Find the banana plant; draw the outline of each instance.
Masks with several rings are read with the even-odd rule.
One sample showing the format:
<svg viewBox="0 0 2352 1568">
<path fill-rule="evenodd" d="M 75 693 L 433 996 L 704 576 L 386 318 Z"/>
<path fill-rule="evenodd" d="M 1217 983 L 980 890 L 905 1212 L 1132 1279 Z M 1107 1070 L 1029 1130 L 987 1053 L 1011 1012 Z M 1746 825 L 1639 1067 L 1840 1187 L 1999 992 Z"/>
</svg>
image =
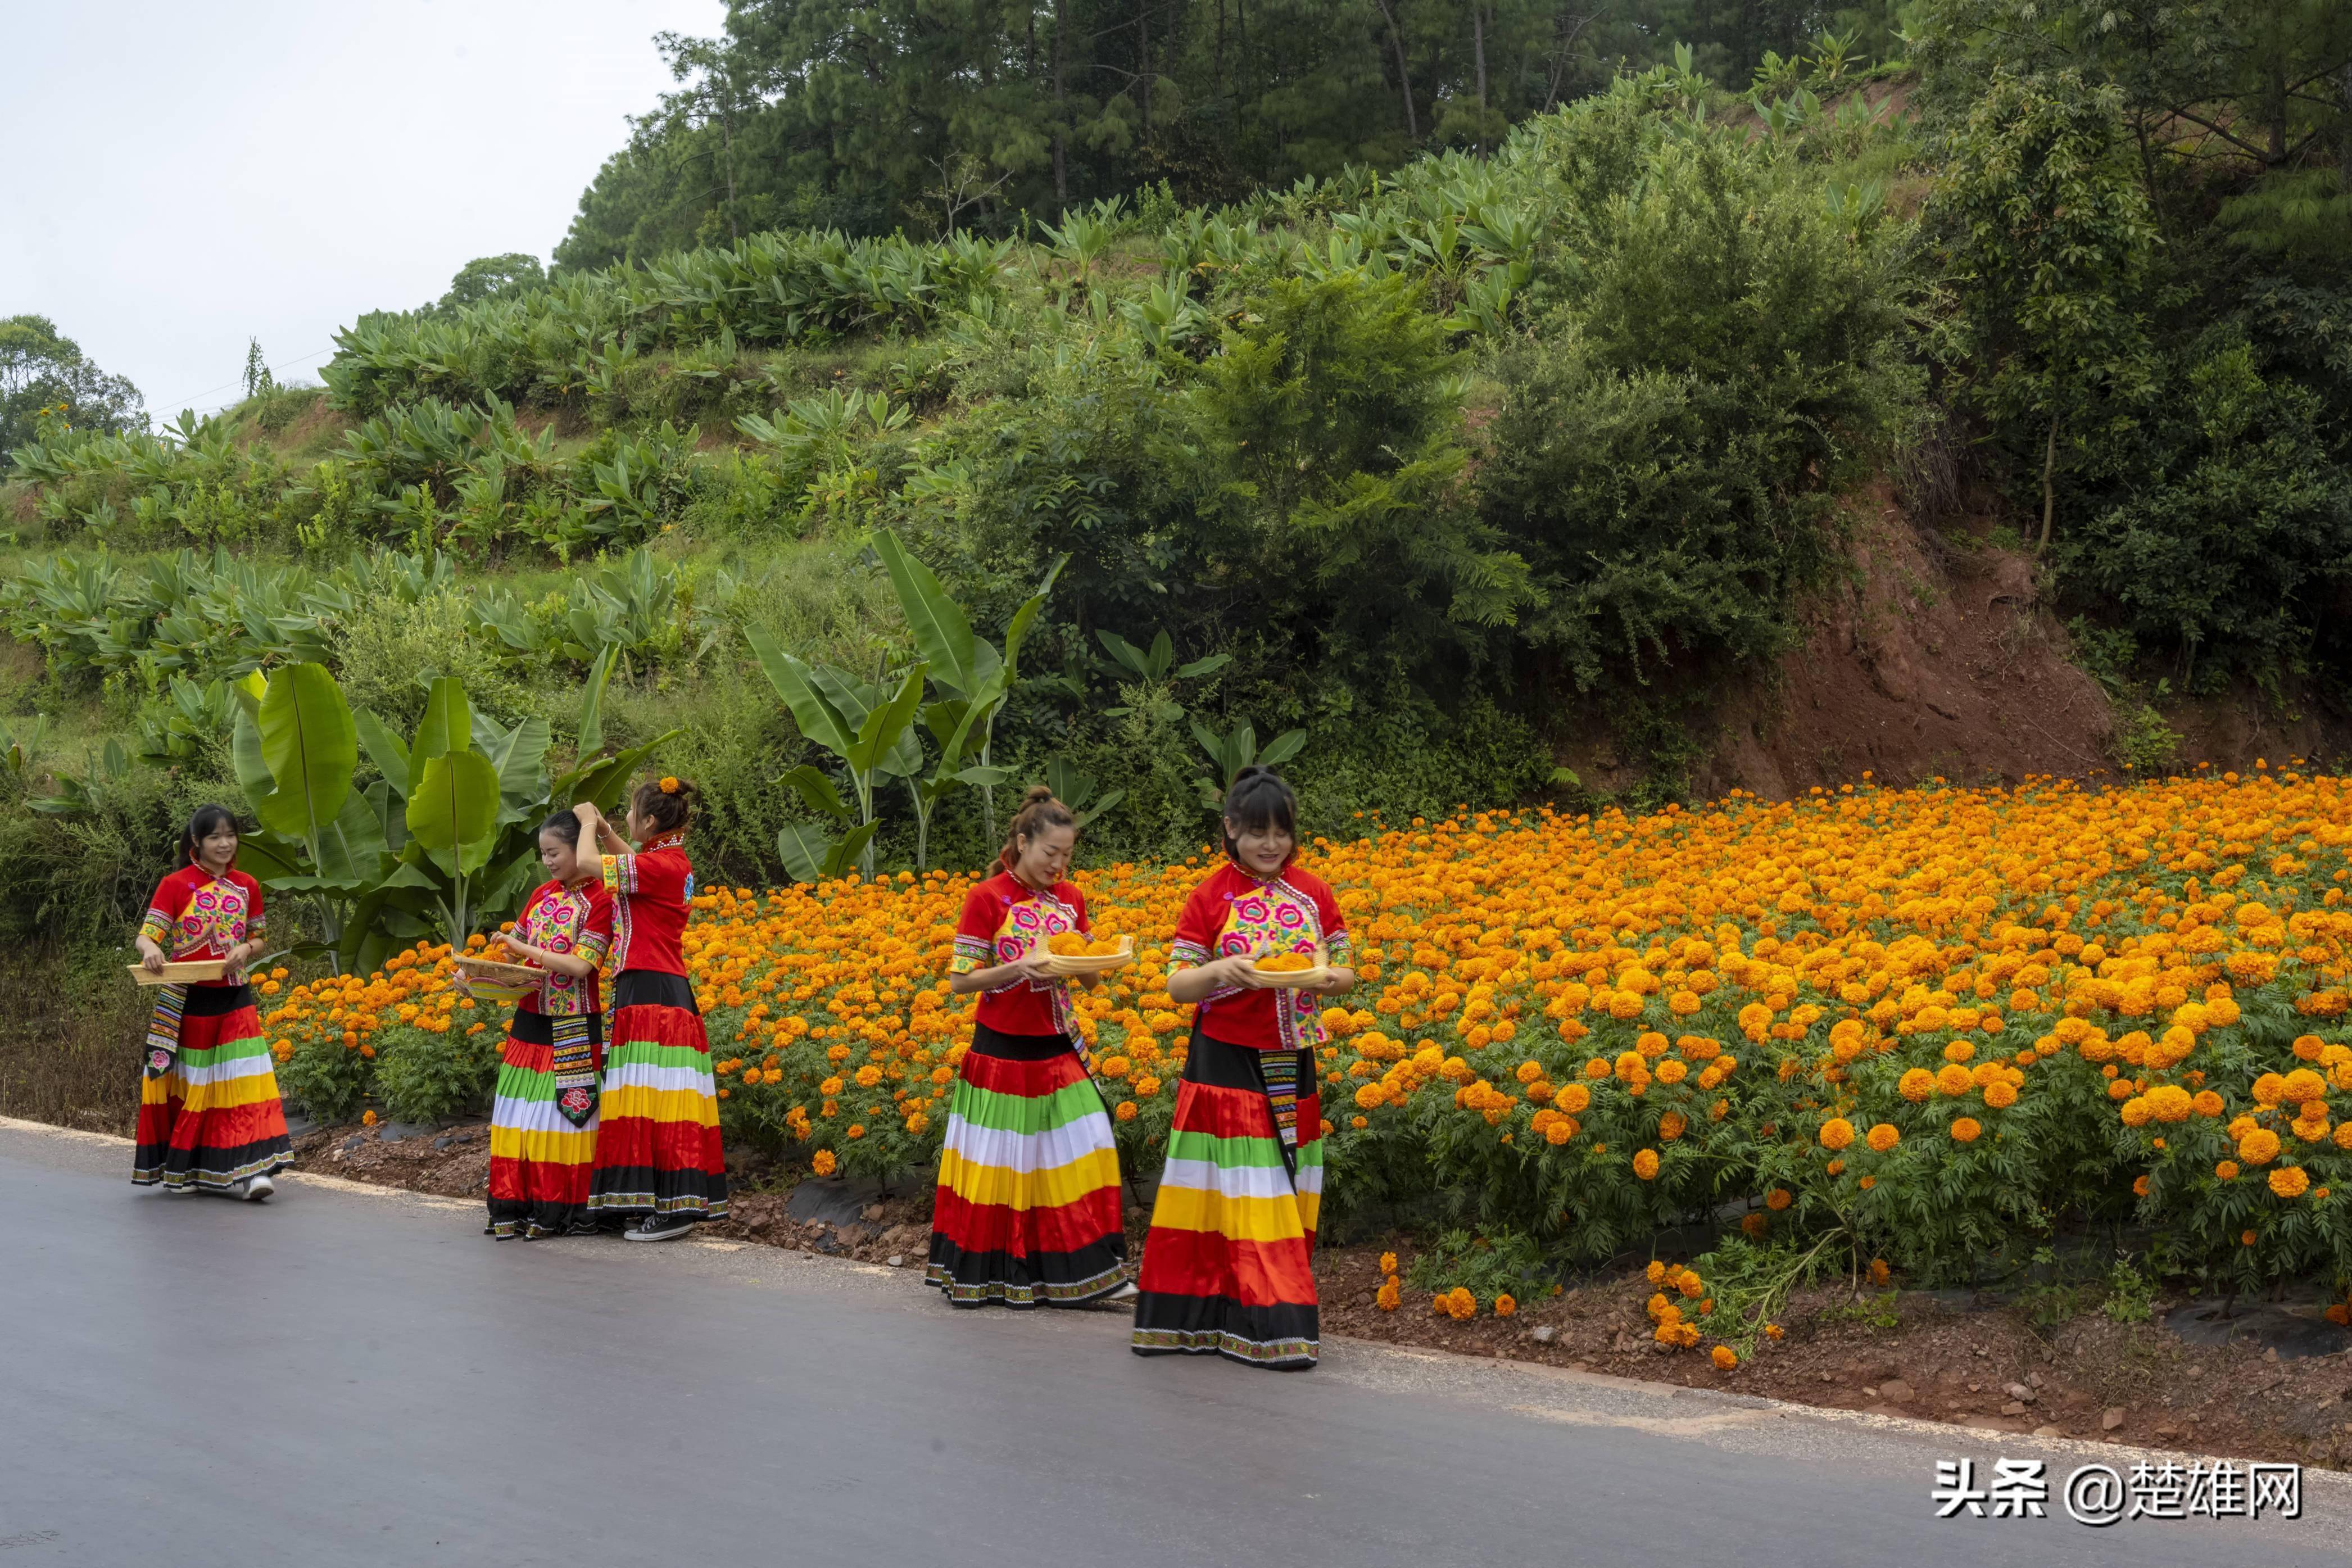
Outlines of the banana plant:
<svg viewBox="0 0 2352 1568">
<path fill-rule="evenodd" d="M 1242 769 L 1254 764 L 1275 768 L 1299 753 L 1307 740 L 1305 730 L 1288 731 L 1269 741 L 1262 752 L 1258 749 L 1254 727 L 1246 721 L 1222 737 L 1195 720 L 1192 726 L 1192 733 L 1214 769 L 1213 776 L 1202 780 L 1201 792 L 1203 805 L 1213 809 L 1221 806 L 1225 791 Z"/>
<path fill-rule="evenodd" d="M 258 678 L 239 684 L 231 752 L 238 780 L 261 826 L 241 847 L 241 863 L 274 890 L 308 895 L 317 901 L 326 941 L 296 951 L 328 957 L 342 971 L 373 968 L 398 945 L 436 932 L 459 945 L 476 926 L 510 912 L 535 879 L 537 823 L 553 807 L 589 799 L 610 811 L 637 768 L 677 731 L 612 757 L 604 754 L 600 705 L 618 652 L 610 649 L 596 662 L 582 700 L 579 761 L 552 781 L 544 763 L 551 739 L 545 720 L 535 715 L 510 728 L 473 710 L 457 679 L 431 680 L 425 711 L 413 737 L 404 742 L 373 713 L 351 710 L 330 678 L 290 675 L 283 666 L 257 693 Z M 339 800 L 325 786 L 335 782 L 342 734 L 364 751 L 381 777 L 363 791 L 352 786 L 354 769 L 341 771 Z M 334 815 L 319 817 L 331 799 Z"/>
<path fill-rule="evenodd" d="M 745 634 L 760 664 L 803 736 L 839 759 L 849 775 L 855 801 L 845 800 L 830 776 L 813 764 L 802 763 L 782 777 L 808 805 L 847 829 L 842 840 L 829 840 L 817 829 L 798 826 L 780 831 L 777 852 L 796 881 L 814 881 L 831 867 L 835 875 L 853 860 L 863 876 L 874 874 L 872 839 L 878 826 L 876 800 L 879 782 L 904 756 L 898 751 L 917 716 L 928 667 L 920 661 L 907 668 L 889 694 L 829 665 L 811 666 L 782 648 L 764 628 L 748 627 Z"/>
<path fill-rule="evenodd" d="M 1003 651 L 973 633 L 969 616 L 922 562 L 908 551 L 891 530 L 878 530 L 871 542 L 893 584 L 919 654 L 929 666 L 931 682 L 940 689 L 942 700 L 924 711 L 925 725 L 944 748 L 930 804 L 919 805 L 919 840 L 926 840 L 929 808 L 956 782 L 982 789 L 984 836 L 994 839 L 993 787 L 1003 776 L 992 764 L 993 726 L 1018 679 L 1019 652 L 1069 556 L 1056 558 L 1035 593 L 1017 607 L 1007 626 Z M 966 743 L 977 760 L 977 770 L 963 766 Z"/>
<path fill-rule="evenodd" d="M 1125 797 L 1123 790 L 1114 790 L 1096 798 L 1097 780 L 1082 773 L 1065 759 L 1057 757 L 1047 762 L 1046 782 L 1056 798 L 1071 809 L 1080 828 L 1107 814 Z"/>
<path fill-rule="evenodd" d="M 620 653 L 609 646 L 592 666 L 577 718 L 577 759 L 571 769 L 551 777 L 545 763 L 552 740 L 544 716 L 530 715 L 510 728 L 472 708 L 459 680 L 444 676 L 430 682 L 425 710 L 412 741 L 405 744 L 375 716 L 363 710 L 355 717 L 360 739 L 381 776 L 364 797 L 391 849 L 416 877 L 389 883 L 369 912 L 378 922 L 406 926 L 429 914 L 459 942 L 474 927 L 513 911 L 538 878 L 536 827 L 551 812 L 588 800 L 608 813 L 616 808 L 629 780 L 657 749 L 683 732 L 676 730 L 612 757 L 604 754 L 601 706 Z"/>
<path fill-rule="evenodd" d="M 971 753 L 976 736 L 977 710 L 969 702 L 950 701 L 930 704 L 922 710 L 922 720 L 940 747 L 939 760 L 928 778 L 922 776 L 920 748 L 910 731 L 892 757 L 887 770 L 907 781 L 917 815 L 917 869 L 928 869 L 928 837 L 932 816 L 940 801 L 958 784 L 989 790 L 1010 776 L 1006 770 L 984 764 L 965 765 L 963 759 Z"/>
</svg>

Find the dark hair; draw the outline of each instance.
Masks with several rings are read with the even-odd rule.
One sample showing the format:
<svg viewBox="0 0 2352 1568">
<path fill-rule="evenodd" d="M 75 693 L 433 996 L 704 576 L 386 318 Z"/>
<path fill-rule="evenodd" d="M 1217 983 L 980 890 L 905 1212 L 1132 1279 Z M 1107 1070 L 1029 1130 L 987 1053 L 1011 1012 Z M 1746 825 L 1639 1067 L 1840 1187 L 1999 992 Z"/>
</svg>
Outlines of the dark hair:
<svg viewBox="0 0 2352 1568">
<path fill-rule="evenodd" d="M 1297 856 L 1297 799 L 1289 785 L 1271 769 L 1255 764 L 1242 768 L 1225 792 L 1223 816 L 1227 827 L 1223 836 L 1228 858 L 1239 863 L 1238 845 L 1231 828 L 1256 831 L 1278 829 L 1293 837 L 1292 859 Z"/>
<path fill-rule="evenodd" d="M 218 804 L 207 804 L 197 808 L 186 824 L 180 837 L 180 856 L 183 866 L 195 864 L 202 841 L 225 826 L 242 838 L 242 830 L 234 813 Z"/>
<path fill-rule="evenodd" d="M 551 834 L 557 836 L 562 842 L 576 849 L 581 837 L 581 824 L 579 818 L 572 808 L 562 808 L 552 813 L 536 830 L 535 837 Z"/>
<path fill-rule="evenodd" d="M 1006 840 L 1000 854 L 1000 863 L 1007 873 L 1013 872 L 1019 858 L 1022 839 L 1034 839 L 1050 827 L 1076 826 L 1076 816 L 1067 805 L 1056 799 L 1048 785 L 1031 785 L 1008 825 Z"/>
<path fill-rule="evenodd" d="M 682 830 L 688 826 L 699 791 L 688 781 L 670 777 L 667 782 L 674 787 L 666 790 L 662 781 L 650 780 L 637 786 L 631 800 L 632 810 L 649 824 L 656 833 L 665 834 Z"/>
</svg>

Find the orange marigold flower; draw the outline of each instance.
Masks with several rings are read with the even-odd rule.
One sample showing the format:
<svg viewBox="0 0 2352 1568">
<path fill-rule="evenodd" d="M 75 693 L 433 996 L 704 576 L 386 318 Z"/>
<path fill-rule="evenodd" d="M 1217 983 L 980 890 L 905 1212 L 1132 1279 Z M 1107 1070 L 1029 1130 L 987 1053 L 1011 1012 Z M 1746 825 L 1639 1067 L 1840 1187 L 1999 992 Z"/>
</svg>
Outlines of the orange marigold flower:
<svg viewBox="0 0 2352 1568">
<path fill-rule="evenodd" d="M 1832 1151 L 1843 1151 L 1854 1142 L 1855 1133 L 1852 1123 L 1842 1117 L 1833 1117 L 1822 1123 L 1818 1135 L 1821 1145 Z"/>
</svg>

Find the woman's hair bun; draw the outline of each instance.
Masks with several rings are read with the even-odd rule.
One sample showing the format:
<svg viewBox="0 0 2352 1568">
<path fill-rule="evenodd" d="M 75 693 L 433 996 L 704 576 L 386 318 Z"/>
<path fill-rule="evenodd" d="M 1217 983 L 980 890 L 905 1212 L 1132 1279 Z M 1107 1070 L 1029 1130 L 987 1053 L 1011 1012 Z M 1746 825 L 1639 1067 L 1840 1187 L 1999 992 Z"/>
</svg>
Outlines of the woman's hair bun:
<svg viewBox="0 0 2352 1568">
<path fill-rule="evenodd" d="M 1030 786 L 1024 795 L 1022 803 L 1024 806 L 1039 802 L 1054 799 L 1053 790 L 1047 785 L 1040 784 Z"/>
</svg>

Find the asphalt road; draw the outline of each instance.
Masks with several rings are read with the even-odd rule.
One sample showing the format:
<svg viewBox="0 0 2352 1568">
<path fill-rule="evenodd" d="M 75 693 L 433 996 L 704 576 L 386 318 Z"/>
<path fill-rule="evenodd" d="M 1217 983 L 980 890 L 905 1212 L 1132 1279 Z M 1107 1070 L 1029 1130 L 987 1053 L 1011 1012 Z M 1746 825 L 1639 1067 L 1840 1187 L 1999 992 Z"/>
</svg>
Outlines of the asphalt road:
<svg viewBox="0 0 2352 1568">
<path fill-rule="evenodd" d="M 2132 1451 L 1807 1414 L 1758 1402 L 1340 1341 L 1314 1373 L 1280 1375 L 1202 1359 L 1135 1359 L 1118 1313 L 954 1312 L 902 1272 L 718 1242 L 639 1247 L 611 1240 L 493 1245 L 471 1205 L 292 1178 L 267 1207 L 132 1189 L 123 1144 L 0 1126 L 0 1568 L 41 1562 L 177 1568 L 399 1564 L 1176 1564 L 1433 1568 L 1454 1564 L 1889 1564 L 2323 1563 L 2352 1562 L 2352 1484 L 2308 1474 L 2302 1519 L 2078 1525 L 2053 1500 L 2048 1519 L 1935 1521 L 1930 1497 L 1937 1458 L 2046 1458 L 2056 1479 L 2092 1457 L 2127 1466 Z"/>
</svg>

